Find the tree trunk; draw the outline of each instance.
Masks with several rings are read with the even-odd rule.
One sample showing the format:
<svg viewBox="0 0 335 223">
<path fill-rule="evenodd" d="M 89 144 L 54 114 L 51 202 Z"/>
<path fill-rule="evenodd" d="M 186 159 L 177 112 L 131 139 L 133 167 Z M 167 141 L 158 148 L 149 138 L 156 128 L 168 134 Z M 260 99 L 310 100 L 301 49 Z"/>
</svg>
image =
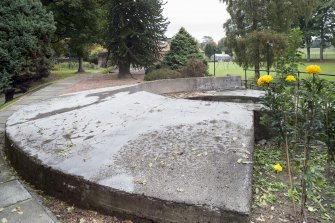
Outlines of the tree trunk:
<svg viewBox="0 0 335 223">
<path fill-rule="evenodd" d="M 123 78 L 128 74 L 130 74 L 130 64 L 127 62 L 122 62 L 124 63 L 119 63 L 118 65 L 119 69 L 118 78 Z"/>
<path fill-rule="evenodd" d="M 255 65 L 255 78 L 257 78 L 257 80 L 260 76 L 260 67 L 259 63 Z"/>
<path fill-rule="evenodd" d="M 78 59 L 79 66 L 78 69 L 78 73 L 82 72 L 86 72 L 85 71 L 83 63 L 83 59 L 84 58 L 80 57 Z"/>
<path fill-rule="evenodd" d="M 10 90 L 6 90 L 5 93 L 5 103 L 9 102 L 9 101 L 13 100 L 15 91 L 14 89 L 8 89 Z"/>
<path fill-rule="evenodd" d="M 320 28 L 320 41 L 321 39 L 320 44 L 320 61 L 323 62 L 324 58 L 323 51 L 324 53 L 324 30 L 323 17 L 322 20 Z"/>
<path fill-rule="evenodd" d="M 309 46 L 307 46 L 307 62 L 310 62 L 311 58 L 311 47 Z"/>
</svg>

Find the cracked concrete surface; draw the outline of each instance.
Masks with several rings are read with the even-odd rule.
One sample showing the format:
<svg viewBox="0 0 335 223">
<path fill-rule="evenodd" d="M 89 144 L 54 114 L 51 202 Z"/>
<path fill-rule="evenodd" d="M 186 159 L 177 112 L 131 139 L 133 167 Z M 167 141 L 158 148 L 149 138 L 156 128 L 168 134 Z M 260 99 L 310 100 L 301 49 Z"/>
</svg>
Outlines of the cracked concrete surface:
<svg viewBox="0 0 335 223">
<path fill-rule="evenodd" d="M 250 211 L 252 164 L 252 152 L 254 139 L 253 120 L 253 112 L 248 109 L 248 104 L 207 101 L 199 101 L 171 98 L 142 91 L 122 91 L 121 87 L 69 95 L 24 107 L 8 119 L 6 129 L 9 142 L 40 165 L 62 173 L 67 176 L 75 176 L 87 186 L 87 182 L 94 185 L 85 190 L 85 197 L 102 192 L 93 191 L 92 187 L 109 188 L 107 193 L 125 194 L 137 205 L 122 203 L 124 212 L 160 222 L 220 222 L 224 219 L 234 222 L 247 222 Z M 162 210 L 149 210 L 156 208 L 143 206 L 141 210 L 141 202 L 156 202 Z M 119 211 L 120 207 L 113 208 L 113 199 L 108 204 L 113 211 Z M 72 190 L 81 188 L 80 181 Z M 102 199 L 99 205 L 106 205 L 106 201 Z M 57 179 L 66 183 L 66 177 Z"/>
</svg>

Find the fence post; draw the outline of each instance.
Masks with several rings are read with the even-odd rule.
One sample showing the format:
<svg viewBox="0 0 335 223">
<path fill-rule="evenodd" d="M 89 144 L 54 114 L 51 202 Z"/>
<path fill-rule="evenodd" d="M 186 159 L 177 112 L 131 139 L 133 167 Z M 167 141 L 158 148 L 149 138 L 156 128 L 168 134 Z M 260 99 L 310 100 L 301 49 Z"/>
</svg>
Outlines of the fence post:
<svg viewBox="0 0 335 223">
<path fill-rule="evenodd" d="M 245 83 L 245 87 L 247 90 L 247 69 L 244 69 L 245 73 L 245 77 L 244 81 Z"/>
</svg>

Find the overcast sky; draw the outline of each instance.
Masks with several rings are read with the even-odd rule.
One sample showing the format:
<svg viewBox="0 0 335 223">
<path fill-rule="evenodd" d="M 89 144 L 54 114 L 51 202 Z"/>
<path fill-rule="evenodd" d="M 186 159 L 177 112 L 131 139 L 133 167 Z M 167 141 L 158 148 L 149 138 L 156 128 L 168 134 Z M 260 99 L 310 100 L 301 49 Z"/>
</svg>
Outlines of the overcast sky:
<svg viewBox="0 0 335 223">
<path fill-rule="evenodd" d="M 225 36 L 224 31 L 222 27 L 224 22 L 229 18 L 229 14 L 227 13 L 225 5 L 218 0 L 167 0 L 167 3 L 164 7 L 164 16 L 167 17 L 170 22 L 166 35 L 167 37 L 171 37 L 175 35 L 181 27 L 185 27 L 188 32 L 193 36 L 200 42 L 201 42 L 203 36 L 211 36 L 216 41 Z"/>
</svg>

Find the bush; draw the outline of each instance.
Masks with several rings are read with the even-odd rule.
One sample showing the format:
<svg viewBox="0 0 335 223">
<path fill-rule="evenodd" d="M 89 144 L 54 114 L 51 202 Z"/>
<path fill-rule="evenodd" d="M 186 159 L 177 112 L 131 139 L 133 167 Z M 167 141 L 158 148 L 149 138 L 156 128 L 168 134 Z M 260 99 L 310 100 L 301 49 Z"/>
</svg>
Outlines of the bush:
<svg viewBox="0 0 335 223">
<path fill-rule="evenodd" d="M 185 77 L 203 77 L 207 74 L 208 70 L 208 66 L 206 61 L 196 58 L 192 57 L 194 58 L 189 59 L 184 67 L 181 68 L 180 71 L 183 75 Z"/>
<path fill-rule="evenodd" d="M 170 47 L 170 51 L 166 54 L 163 60 L 163 63 L 173 69 L 178 69 L 185 65 L 190 58 L 194 57 L 199 58 L 199 59 L 204 57 L 203 56 L 199 51 L 198 44 L 196 40 L 184 29 L 186 28 L 181 28 L 177 34 L 175 35 L 171 41 Z"/>
<path fill-rule="evenodd" d="M 149 81 L 163 79 L 172 79 L 179 78 L 183 77 L 181 73 L 179 71 L 170 69 L 168 68 L 160 68 L 162 69 L 158 69 L 150 71 L 147 75 L 146 73 L 144 80 L 147 81 Z"/>
</svg>

